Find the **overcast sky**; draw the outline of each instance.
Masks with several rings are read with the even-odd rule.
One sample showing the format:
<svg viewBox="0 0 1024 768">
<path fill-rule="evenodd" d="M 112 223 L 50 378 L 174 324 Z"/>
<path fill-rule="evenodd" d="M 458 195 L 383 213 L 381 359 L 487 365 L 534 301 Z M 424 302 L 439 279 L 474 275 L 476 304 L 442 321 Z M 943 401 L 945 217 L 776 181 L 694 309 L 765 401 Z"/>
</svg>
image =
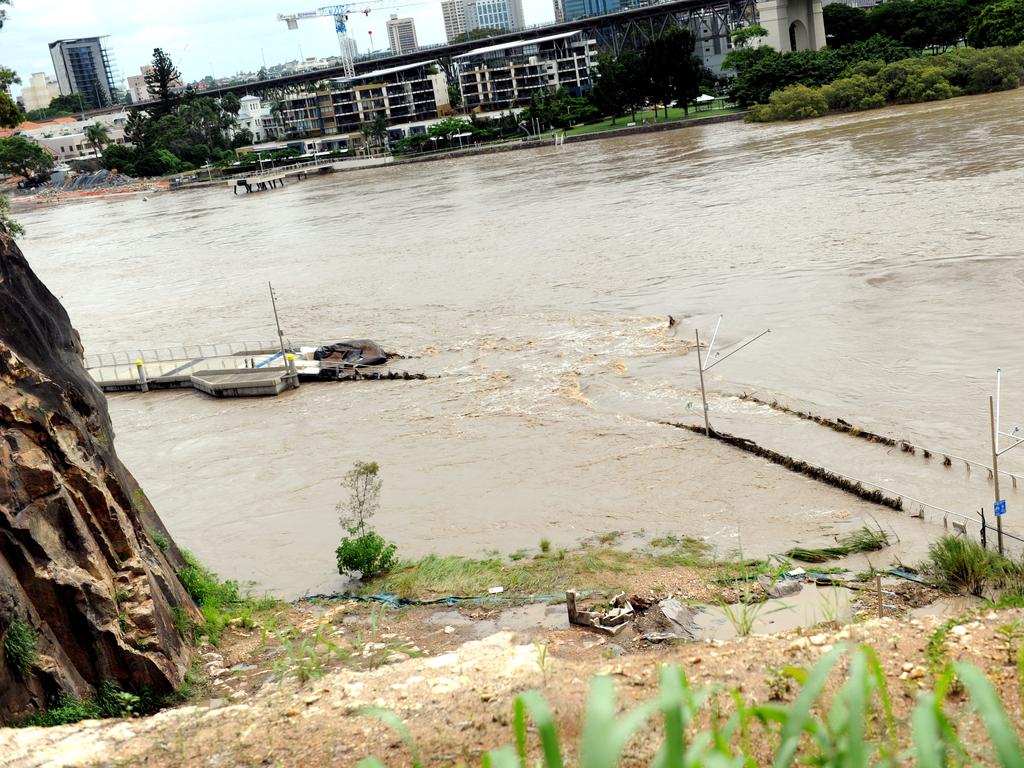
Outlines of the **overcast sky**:
<svg viewBox="0 0 1024 768">
<path fill-rule="evenodd" d="M 16 71 L 27 85 L 31 73 L 43 71 L 54 75 L 47 44 L 58 39 L 106 35 L 122 77 L 139 74 L 139 67 L 151 60 L 153 48 L 162 47 L 172 58 L 188 82 L 212 74 L 217 77 L 259 69 L 265 60 L 268 66 L 299 58 L 301 52 L 305 57 L 338 55 L 337 38 L 330 18 L 300 21 L 297 30 L 289 31 L 284 23 L 276 20 L 277 14 L 307 11 L 330 3 L 324 0 L 114 0 L 13 0 L 0 36 L 0 64 Z M 349 29 L 361 53 L 369 52 L 371 36 L 376 51 L 387 47 L 385 22 L 391 13 L 414 17 L 420 44 L 443 43 L 445 38 L 439 0 L 413 0 L 405 5 L 369 4 L 369 17 L 360 11 L 350 14 Z M 527 25 L 549 22 L 555 17 L 551 0 L 523 0 Z"/>
</svg>

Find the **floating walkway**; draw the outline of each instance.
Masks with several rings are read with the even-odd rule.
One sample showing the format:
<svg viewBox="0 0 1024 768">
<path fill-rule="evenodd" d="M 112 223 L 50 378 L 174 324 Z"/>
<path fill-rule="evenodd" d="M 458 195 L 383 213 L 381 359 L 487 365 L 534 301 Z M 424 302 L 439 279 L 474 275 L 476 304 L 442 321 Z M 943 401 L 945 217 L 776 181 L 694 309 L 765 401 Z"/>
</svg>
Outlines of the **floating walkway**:
<svg viewBox="0 0 1024 768">
<path fill-rule="evenodd" d="M 313 354 L 320 344 L 290 345 L 283 354 L 279 343 L 271 342 L 240 342 L 233 343 L 86 355 L 85 368 L 99 387 L 107 392 L 142 391 L 191 388 L 215 397 L 275 396 L 290 388 L 297 388 L 302 381 L 409 380 L 426 379 L 424 375 L 388 369 L 387 364 L 370 366 L 314 359 Z"/>
</svg>

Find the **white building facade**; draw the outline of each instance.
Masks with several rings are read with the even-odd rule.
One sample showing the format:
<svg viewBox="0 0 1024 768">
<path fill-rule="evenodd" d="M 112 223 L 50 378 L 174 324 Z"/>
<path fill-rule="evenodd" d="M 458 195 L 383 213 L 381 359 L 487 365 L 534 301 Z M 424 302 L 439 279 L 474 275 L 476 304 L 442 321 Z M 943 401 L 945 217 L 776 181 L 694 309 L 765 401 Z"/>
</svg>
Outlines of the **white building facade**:
<svg viewBox="0 0 1024 768">
<path fill-rule="evenodd" d="M 62 122 L 50 123 L 16 133 L 48 150 L 59 161 L 95 158 L 97 153 L 86 137 L 85 132 L 88 127 L 97 123 L 106 126 L 109 138 L 107 144 L 126 144 L 124 129 L 128 118 L 128 113 L 123 111 L 118 113 L 97 116 L 84 121 Z"/>
<path fill-rule="evenodd" d="M 441 6 L 442 14 L 445 30 L 446 38 L 449 43 L 454 42 L 456 38 L 462 35 L 466 32 L 465 14 L 465 6 L 462 0 L 442 0 Z"/>
<path fill-rule="evenodd" d="M 264 104 L 259 96 L 249 95 L 240 99 L 240 108 L 236 118 L 236 131 L 247 130 L 252 134 L 254 144 L 278 138 L 283 132 L 284 125 L 282 121 L 269 104 Z"/>
<path fill-rule="evenodd" d="M 498 111 L 524 106 L 529 103 L 536 92 L 566 88 L 575 95 L 580 95 L 590 90 L 592 69 L 597 59 L 597 42 L 588 38 L 580 31 L 572 31 L 528 41 L 520 41 L 484 47 L 453 58 L 459 73 L 459 84 L 466 111 Z"/>
<path fill-rule="evenodd" d="M 32 73 L 29 85 L 23 87 L 21 93 L 23 103 L 26 113 L 47 108 L 53 99 L 60 95 L 59 84 L 45 73 Z"/>
<path fill-rule="evenodd" d="M 392 14 L 386 24 L 386 28 L 392 53 L 397 54 L 409 53 L 418 49 L 418 43 L 415 28 L 414 19 L 410 17 L 398 17 L 397 14 Z"/>
</svg>

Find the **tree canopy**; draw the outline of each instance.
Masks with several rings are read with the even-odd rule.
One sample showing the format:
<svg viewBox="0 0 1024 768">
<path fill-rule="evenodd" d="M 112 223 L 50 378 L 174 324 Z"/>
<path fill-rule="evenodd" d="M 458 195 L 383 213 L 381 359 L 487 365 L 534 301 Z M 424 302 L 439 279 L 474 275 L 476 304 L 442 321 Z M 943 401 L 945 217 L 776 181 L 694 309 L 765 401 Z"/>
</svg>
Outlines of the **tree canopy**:
<svg viewBox="0 0 1024 768">
<path fill-rule="evenodd" d="M 20 136 L 13 136 L 6 139 L 0 139 L 0 173 L 32 179 L 43 176 L 53 169 L 55 163 L 53 156 L 39 145 Z"/>
<path fill-rule="evenodd" d="M 971 43 L 976 47 L 1001 46 L 1013 46 L 1024 43 L 1024 0 L 1001 0 L 983 7 L 970 27 L 969 36 Z"/>
<path fill-rule="evenodd" d="M 149 111 L 157 117 L 167 114 L 172 111 L 178 100 L 177 95 L 172 92 L 172 88 L 180 79 L 180 74 L 174 65 L 170 57 L 160 48 L 156 48 L 153 53 L 152 70 L 144 76 L 147 91 L 152 98 L 157 100 L 157 104 L 150 107 Z"/>
</svg>

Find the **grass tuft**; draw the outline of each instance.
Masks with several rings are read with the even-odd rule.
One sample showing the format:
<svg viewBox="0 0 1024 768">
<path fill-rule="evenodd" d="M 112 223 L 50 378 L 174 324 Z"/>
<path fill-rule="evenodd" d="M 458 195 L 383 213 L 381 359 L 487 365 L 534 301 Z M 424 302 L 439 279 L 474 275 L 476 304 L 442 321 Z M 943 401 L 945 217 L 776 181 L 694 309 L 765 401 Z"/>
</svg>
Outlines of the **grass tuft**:
<svg viewBox="0 0 1024 768">
<path fill-rule="evenodd" d="M 4 632 L 2 640 L 3 653 L 6 663 L 23 679 L 27 678 L 38 657 L 37 644 L 38 637 L 35 631 L 25 622 L 19 618 L 15 618 Z"/>
</svg>

